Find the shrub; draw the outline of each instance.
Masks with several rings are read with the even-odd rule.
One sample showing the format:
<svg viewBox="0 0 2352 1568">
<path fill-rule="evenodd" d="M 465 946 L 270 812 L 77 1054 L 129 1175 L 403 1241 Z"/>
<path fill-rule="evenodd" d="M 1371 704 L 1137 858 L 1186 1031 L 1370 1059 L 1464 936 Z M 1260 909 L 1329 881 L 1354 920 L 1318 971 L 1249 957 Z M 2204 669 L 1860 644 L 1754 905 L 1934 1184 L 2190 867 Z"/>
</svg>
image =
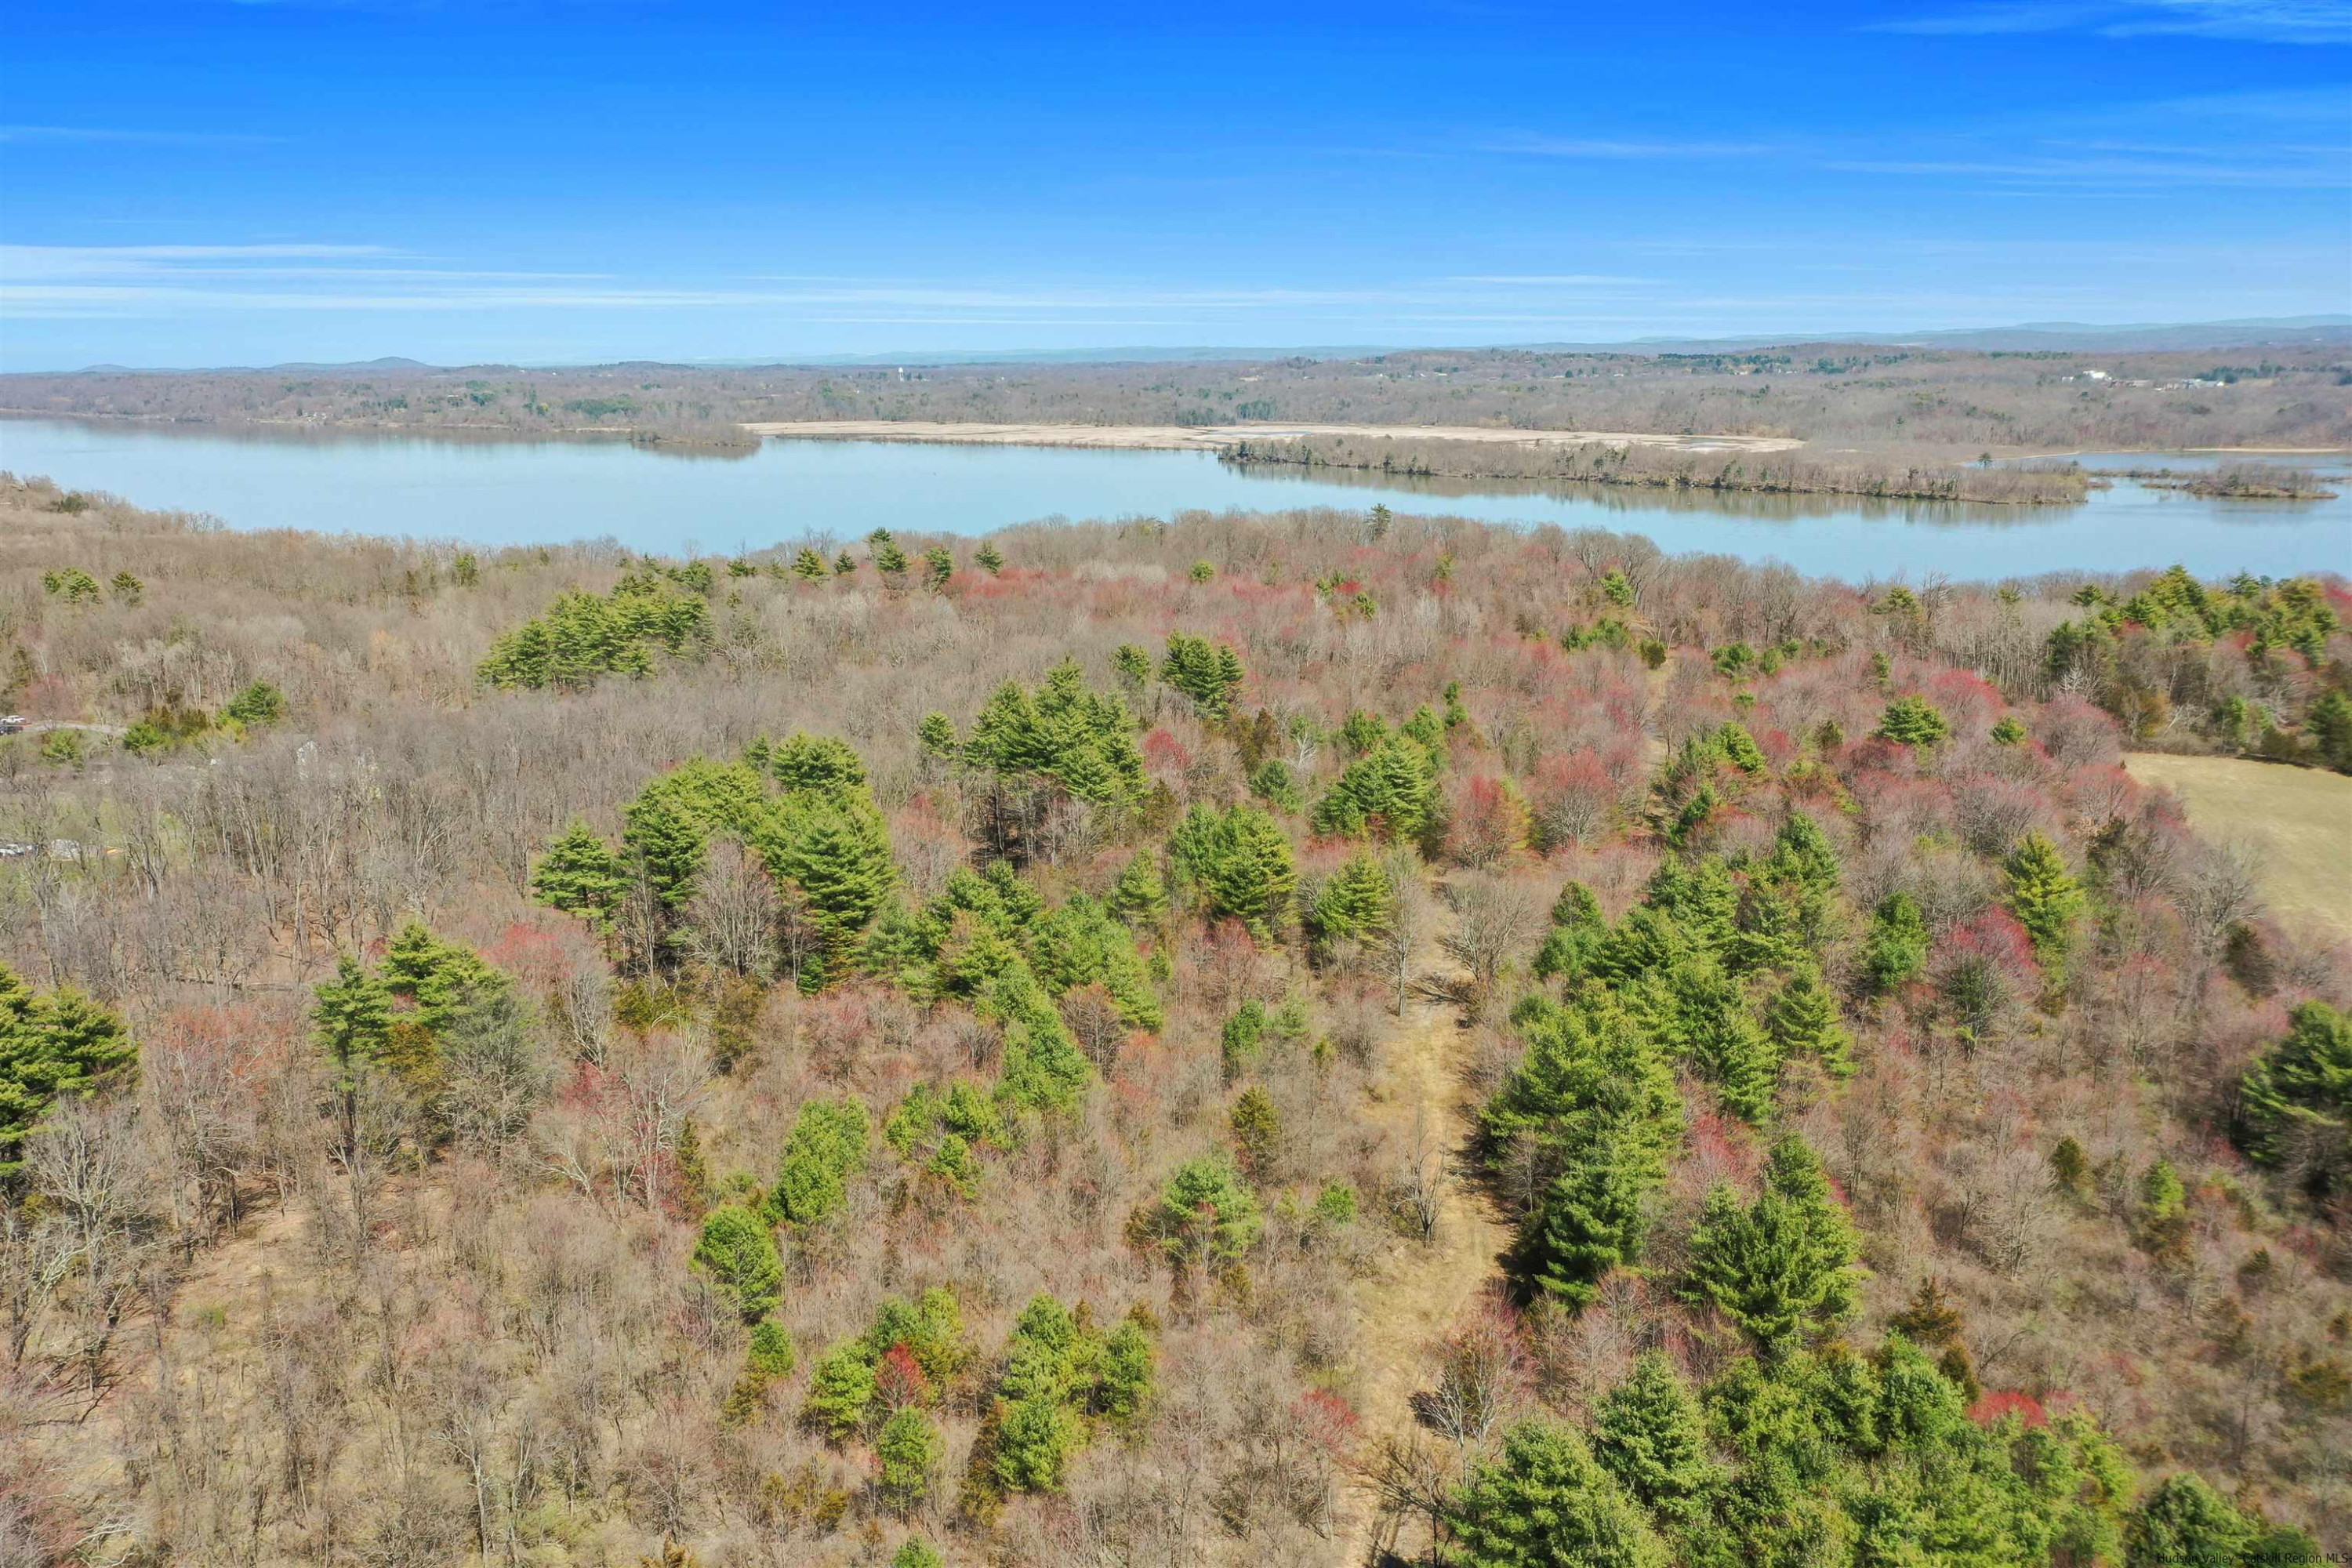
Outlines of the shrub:
<svg viewBox="0 0 2352 1568">
<path fill-rule="evenodd" d="M 224 709 L 225 715 L 249 728 L 276 723 L 283 718 L 287 704 L 283 693 L 268 680 L 256 679 L 233 696 Z"/>
</svg>

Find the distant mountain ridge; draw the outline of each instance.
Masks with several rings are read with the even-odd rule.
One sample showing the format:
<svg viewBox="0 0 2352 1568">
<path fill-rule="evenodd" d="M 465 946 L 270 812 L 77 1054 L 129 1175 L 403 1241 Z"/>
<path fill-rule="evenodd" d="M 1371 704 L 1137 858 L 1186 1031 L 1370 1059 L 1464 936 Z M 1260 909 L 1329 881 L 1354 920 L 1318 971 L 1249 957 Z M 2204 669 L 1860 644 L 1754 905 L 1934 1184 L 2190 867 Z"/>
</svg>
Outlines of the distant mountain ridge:
<svg viewBox="0 0 2352 1568">
<path fill-rule="evenodd" d="M 495 361 L 441 366 L 398 355 L 341 363 L 294 362 L 264 366 L 145 367 L 98 364 L 69 374 L 346 374 L 459 369 L 553 370 L 635 363 L 688 369 L 740 369 L 761 367 L 858 367 L 1005 363 L 1234 363 L 1295 358 L 1338 360 L 1383 354 L 1504 352 L 1633 353 L 1636 354 L 1728 353 L 1832 344 L 1945 348 L 1980 352 L 2122 353 L 2352 344 L 2352 313 L 2173 323 L 2030 322 L 1999 327 L 1902 331 L 1758 334 L 1715 337 L 1652 336 L 1631 340 L 1475 345 L 1158 346 L 1134 345 L 1071 350 L 934 350 L 884 353 L 754 357 L 676 361 L 628 359 L 516 365 Z"/>
</svg>

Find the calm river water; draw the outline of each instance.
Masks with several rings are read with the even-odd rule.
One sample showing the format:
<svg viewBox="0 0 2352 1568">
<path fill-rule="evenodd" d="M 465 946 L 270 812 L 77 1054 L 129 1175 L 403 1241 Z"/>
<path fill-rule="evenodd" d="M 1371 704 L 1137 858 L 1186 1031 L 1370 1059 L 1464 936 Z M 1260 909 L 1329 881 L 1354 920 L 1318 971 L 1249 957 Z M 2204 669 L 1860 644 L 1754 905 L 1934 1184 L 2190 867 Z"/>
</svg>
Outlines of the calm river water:
<svg viewBox="0 0 2352 1568">
<path fill-rule="evenodd" d="M 853 540 L 877 528 L 976 534 L 1041 518 L 1169 517 L 1187 510 L 1366 509 L 1381 500 L 1396 510 L 1645 533 L 1669 552 L 1715 552 L 1850 579 L 1939 572 L 1969 579 L 2184 564 L 2202 577 L 2328 570 L 2352 574 L 2352 483 L 2339 500 L 2283 503 L 2209 500 L 2122 481 L 2069 508 L 1981 507 L 1574 487 L 1549 490 L 1501 481 L 1412 481 L 1383 476 L 1230 465 L 1207 453 L 771 440 L 746 453 L 692 455 L 614 442 L 466 440 L 392 437 L 194 434 L 66 421 L 0 419 L 0 468 L 78 489 L 110 491 L 145 507 L 213 513 L 236 529 L 285 528 L 455 539 L 488 545 L 613 538 L 641 551 L 737 552 L 814 534 Z"/>
</svg>

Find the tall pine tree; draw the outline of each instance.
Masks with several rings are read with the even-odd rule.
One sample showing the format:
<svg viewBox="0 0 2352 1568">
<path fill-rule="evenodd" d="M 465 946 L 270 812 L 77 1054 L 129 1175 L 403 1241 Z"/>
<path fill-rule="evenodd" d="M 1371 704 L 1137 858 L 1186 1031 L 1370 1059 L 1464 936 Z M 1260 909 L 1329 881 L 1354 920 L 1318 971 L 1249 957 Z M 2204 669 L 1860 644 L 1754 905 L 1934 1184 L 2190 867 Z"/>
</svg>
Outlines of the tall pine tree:
<svg viewBox="0 0 2352 1568">
<path fill-rule="evenodd" d="M 21 1172 L 23 1142 L 59 1096 L 85 1091 L 131 1065 L 137 1054 L 124 1024 L 117 1015 L 69 986 L 46 995 L 37 994 L 6 965 L 0 963 L 0 1183 L 11 1180 Z"/>
<path fill-rule="evenodd" d="M 1507 1432 L 1497 1455 L 1477 1467 L 1447 1505 L 1444 1516 L 1455 1540 L 1449 1560 L 1459 1568 L 1664 1568 L 1669 1557 L 1639 1508 L 1595 1458 L 1582 1437 L 1571 1427 L 1539 1418 L 1522 1422 Z"/>
<path fill-rule="evenodd" d="M 585 918 L 600 929 L 607 927 L 627 888 L 624 861 L 583 819 L 575 817 L 542 857 L 533 871 L 531 886 L 534 899 L 544 905 Z"/>
<path fill-rule="evenodd" d="M 1668 1519 L 1686 1522 L 1701 1514 L 1722 1473 L 1711 1458 L 1709 1441 L 1698 1400 L 1663 1352 L 1650 1351 L 1638 1355 L 1632 1369 L 1594 1411 L 1592 1447 L 1595 1458 L 1642 1505 Z"/>
<path fill-rule="evenodd" d="M 2086 902 L 2080 886 L 2068 872 L 2059 850 L 2047 837 L 2037 831 L 2029 833 L 2010 856 L 2005 865 L 2009 881 L 2009 904 L 2031 938 L 2037 958 L 2053 974 L 2063 969 L 2074 925 Z"/>
<path fill-rule="evenodd" d="M 1702 1218 L 1691 1239 L 1692 1263 L 1683 1289 L 1686 1300 L 1717 1308 L 1771 1352 L 1791 1348 L 1808 1332 L 1835 1325 L 1853 1313 L 1858 1287 L 1857 1238 L 1812 1149 L 1801 1137 L 1791 1133 L 1775 1144 L 1768 1159 L 1762 1192 L 1754 1204 L 1743 1205 L 1727 1186 L 1718 1185 L 1708 1194 Z"/>
</svg>

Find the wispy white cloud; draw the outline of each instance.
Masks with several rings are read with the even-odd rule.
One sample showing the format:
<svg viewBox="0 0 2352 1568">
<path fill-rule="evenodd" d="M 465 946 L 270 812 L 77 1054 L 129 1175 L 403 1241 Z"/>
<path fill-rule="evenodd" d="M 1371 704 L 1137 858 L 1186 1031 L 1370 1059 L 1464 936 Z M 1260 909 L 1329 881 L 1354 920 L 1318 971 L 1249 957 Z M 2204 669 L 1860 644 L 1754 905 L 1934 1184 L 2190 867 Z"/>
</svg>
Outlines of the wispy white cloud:
<svg viewBox="0 0 2352 1568">
<path fill-rule="evenodd" d="M 2352 96 L 2340 87 L 2320 89 L 2273 89 L 2168 99 L 2144 106 L 2147 110 L 2176 119 L 2182 117 L 2225 121 L 2252 121 L 2320 124 L 2352 128 Z"/>
<path fill-rule="evenodd" d="M 1672 331 L 1799 331 L 1864 325 L 1891 329 L 2060 315 L 2099 319 L 2116 310 L 2120 279 L 2144 289 L 2180 287 L 2178 279 L 2231 278 L 2236 314 L 2304 310 L 2340 258 L 2279 247 L 2102 243 L 2092 239 L 1889 238 L 1861 254 L 1838 235 L 1801 240 L 1605 240 L 1555 253 L 1559 268 L 1340 280 L 1330 286 L 1178 286 L 1146 279 L 727 275 L 684 279 L 498 269 L 373 245 L 289 241 L 255 244 L 0 247 L 0 320 L 225 321 L 369 315 L 420 324 L 403 332 L 476 332 L 480 321 L 528 334 L 565 317 L 672 318 L 669 335 L 712 330 L 695 312 L 736 331 L 822 327 L 1006 331 L 1012 342 L 1048 329 L 1087 334 L 1167 328 L 1195 341 L 1374 341 L 1395 330 L 1465 342 L 1489 331 L 1524 342 L 1621 329 Z M 1735 265 L 1710 281 L 1706 268 L 1679 278 L 1672 256 L 1774 252 L 1769 266 Z M 1661 276 L 1566 269 L 1604 257 L 1657 268 Z"/>
<path fill-rule="evenodd" d="M 255 134 L 198 131 L 9 124 L 0 126 L 0 142 L 23 143 L 84 143 L 152 145 L 226 146 L 257 145 L 279 142 L 284 138 Z"/>
<path fill-rule="evenodd" d="M 1488 275 L 1458 275 L 1447 278 L 1447 282 L 1475 285 L 1547 288 L 1580 288 L 1590 287 L 1611 288 L 1652 285 L 1656 279 L 1639 277 L 1601 274 L 1492 274 Z"/>
<path fill-rule="evenodd" d="M 2112 12 L 2109 7 L 2072 5 L 1996 4 L 1979 5 L 1957 12 L 1886 19 L 1865 25 L 1864 31 L 1927 36 L 1984 37 L 2054 32 L 2080 26 Z"/>
<path fill-rule="evenodd" d="M 2074 31 L 2117 38 L 2165 35 L 2300 45 L 2352 45 L 2352 7 L 2339 0 L 2127 0 L 2100 4 L 2044 4 L 2001 0 L 1951 10 L 1868 23 L 1863 30 L 1923 36 L 1986 37 Z"/>
<path fill-rule="evenodd" d="M 269 243 L 236 245 L 0 246 L 0 317 L 173 316 L 208 312 L 646 310 L 730 310 L 793 313 L 812 320 L 1127 324 L 1239 318 L 1268 312 L 1452 310 L 1501 298 L 1539 294 L 1553 301 L 1611 298 L 1650 286 L 1645 279 L 1613 275 L 1551 274 L 1444 279 L 1384 286 L 1180 288 L 1047 280 L 1008 285 L 980 280 L 749 275 L 691 282 L 641 282 L 609 274 L 509 270 L 452 266 L 373 244 Z"/>
<path fill-rule="evenodd" d="M 2352 44 L 2352 7 L 2337 0 L 2149 0 L 2137 15 L 2126 16 L 2106 24 L 2101 30 L 2111 37 L 2163 33 L 2295 44 Z"/>
<path fill-rule="evenodd" d="M 1764 155 L 1781 150 L 1770 143 L 1757 142 L 1588 138 L 1520 134 L 1499 138 L 1483 144 L 1480 151 L 1561 158 L 1619 161 L 1737 158 Z"/>
<path fill-rule="evenodd" d="M 2335 158 L 2299 158 L 2259 163 L 2222 162 L 2201 154 L 2170 158 L 2118 155 L 1989 156 L 1929 156 L 1878 159 L 1847 158 L 1826 160 L 1822 166 L 1833 171 L 1893 176 L 1981 178 L 2025 186 L 2123 188 L 2214 187 L 2329 189 L 2352 187 L 2352 160 L 2340 153 Z"/>
</svg>

